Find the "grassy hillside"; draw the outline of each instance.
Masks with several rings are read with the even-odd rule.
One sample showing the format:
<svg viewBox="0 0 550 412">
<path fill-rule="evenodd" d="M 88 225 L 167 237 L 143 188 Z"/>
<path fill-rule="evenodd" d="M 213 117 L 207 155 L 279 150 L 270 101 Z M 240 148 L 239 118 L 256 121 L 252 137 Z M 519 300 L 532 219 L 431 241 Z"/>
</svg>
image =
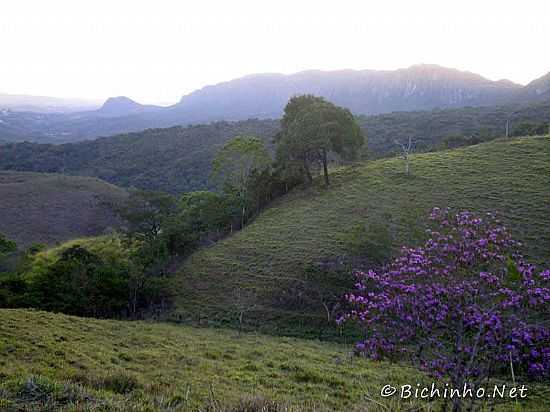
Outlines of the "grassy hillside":
<svg viewBox="0 0 550 412">
<path fill-rule="evenodd" d="M 346 347 L 288 338 L 271 338 L 250 334 L 239 336 L 235 331 L 214 330 L 138 322 L 101 321 L 40 312 L 17 310 L 0 310 L 2 321 L 0 325 L 0 363 L 3 380 L 28 379 L 32 374 L 48 378 L 48 382 L 69 382 L 81 384 L 96 402 L 107 400 L 113 405 L 123 405 L 125 401 L 154 405 L 154 401 L 200 407 L 212 400 L 228 404 L 249 396 L 262 396 L 269 399 L 299 404 L 304 402 L 331 407 L 345 408 L 360 404 L 362 391 L 372 392 L 385 381 L 405 381 L 414 377 L 414 371 L 382 363 L 378 364 L 361 360 L 349 361 Z M 137 387 L 124 397 L 124 376 Z M 119 385 L 106 381 L 111 377 L 118 377 Z M 10 398 L 0 388 L 0 398 Z"/>
<path fill-rule="evenodd" d="M 107 229 L 118 225 L 119 221 L 107 203 L 117 202 L 125 198 L 126 192 L 122 189 L 95 178 L 64 176 L 63 175 L 0 171 L 0 232 L 14 240 L 21 246 L 27 246 L 33 243 L 53 244 L 77 237 L 99 235 Z"/>
<path fill-rule="evenodd" d="M 354 411 L 411 410 L 412 403 L 382 398 L 378 395 L 382 385 L 414 384 L 428 381 L 416 371 L 394 364 L 349 358 L 347 346 L 288 338 L 272 338 L 254 334 L 238 335 L 235 331 L 204 329 L 162 324 L 97 320 L 33 311 L 2 309 L 0 315 L 0 409 L 4 411 L 88 411 L 186 411 L 197 410 L 220 411 L 238 404 L 252 406 L 256 409 L 230 409 L 237 411 L 267 410 L 271 411 L 328 410 Z M 530 384 L 528 398 L 523 404 L 525 411 L 543 411 L 548 404 L 548 387 Z M 414 410 L 429 411 L 436 406 L 424 403 Z M 506 404 L 496 410 L 507 410 Z"/>
<path fill-rule="evenodd" d="M 326 305 L 334 305 L 343 291 L 350 287 L 349 261 L 354 258 L 354 265 L 368 264 L 373 261 L 390 235 L 394 247 L 419 237 L 417 230 L 431 208 L 448 206 L 476 211 L 499 211 L 512 228 L 514 235 L 528 245 L 527 256 L 536 261 L 550 263 L 550 137 L 501 140 L 457 150 L 416 155 L 412 161 L 412 177 L 405 176 L 403 160 L 397 159 L 378 160 L 333 172 L 333 185 L 328 191 L 318 186 L 305 191 L 298 190 L 276 202 L 243 231 L 191 256 L 179 273 L 176 306 L 171 319 L 185 321 L 235 323 L 242 308 L 246 309 L 245 319 L 255 328 L 267 332 L 297 334 L 318 334 L 327 323 Z M 390 222 L 386 229 L 383 222 Z"/>
</svg>

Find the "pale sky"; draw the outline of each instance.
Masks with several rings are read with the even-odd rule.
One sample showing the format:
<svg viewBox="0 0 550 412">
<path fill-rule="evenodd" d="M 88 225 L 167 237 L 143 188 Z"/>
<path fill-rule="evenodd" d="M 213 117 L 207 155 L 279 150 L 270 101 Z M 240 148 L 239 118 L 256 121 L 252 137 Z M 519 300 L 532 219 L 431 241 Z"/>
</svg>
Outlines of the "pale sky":
<svg viewBox="0 0 550 412">
<path fill-rule="evenodd" d="M 505 78 L 523 84 L 550 71 L 550 0 L 380 0 L 285 1 L 205 0 L 109 0 L 0 0 L 0 92 L 97 99 L 125 95 L 144 103 L 174 103 L 184 94 L 201 87 L 249 74 L 271 72 L 291 73 L 311 69 L 397 69 L 420 63 L 432 63 L 474 72 L 494 80 Z"/>
</svg>

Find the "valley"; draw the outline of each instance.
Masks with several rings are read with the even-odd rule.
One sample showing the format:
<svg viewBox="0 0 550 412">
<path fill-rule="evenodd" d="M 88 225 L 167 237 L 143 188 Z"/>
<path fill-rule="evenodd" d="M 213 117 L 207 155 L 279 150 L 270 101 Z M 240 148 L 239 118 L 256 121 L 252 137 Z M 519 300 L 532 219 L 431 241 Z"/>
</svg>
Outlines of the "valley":
<svg viewBox="0 0 550 412">
<path fill-rule="evenodd" d="M 394 70 L 310 70 L 287 74 L 253 74 L 190 91 L 174 105 L 141 104 L 125 96 L 109 97 L 102 106 L 90 100 L 0 94 L 0 411 L 276 412 L 335 411 L 547 411 L 550 407 L 550 268 L 550 78 L 548 74 L 523 85 L 435 65 L 422 64 Z M 477 389 L 486 385 L 528 386 L 528 398 L 490 399 L 409 398 L 383 392 L 386 386 L 431 384 Z"/>
<path fill-rule="evenodd" d="M 235 324 L 236 320 L 228 309 L 235 305 L 235 296 L 226 292 L 241 289 L 248 292 L 250 310 L 247 321 L 253 329 L 269 333 L 316 337 L 337 334 L 336 326 L 326 320 L 325 304 L 332 308 L 352 282 L 351 269 L 360 265 L 377 266 L 376 257 L 386 258 L 401 245 L 411 245 L 423 238 L 426 219 L 432 207 L 448 207 L 479 212 L 498 211 L 514 235 L 530 248 L 525 251 L 530 260 L 543 264 L 550 261 L 550 213 L 550 140 L 549 136 L 506 140 L 501 139 L 488 143 L 455 150 L 415 155 L 410 163 L 414 174 L 408 178 L 404 173 L 402 160 L 396 159 L 383 159 L 334 170 L 331 190 L 316 186 L 304 191 L 297 190 L 277 200 L 245 229 L 211 247 L 198 251 L 189 258 L 177 275 L 176 305 L 170 319 L 218 324 Z"/>
</svg>

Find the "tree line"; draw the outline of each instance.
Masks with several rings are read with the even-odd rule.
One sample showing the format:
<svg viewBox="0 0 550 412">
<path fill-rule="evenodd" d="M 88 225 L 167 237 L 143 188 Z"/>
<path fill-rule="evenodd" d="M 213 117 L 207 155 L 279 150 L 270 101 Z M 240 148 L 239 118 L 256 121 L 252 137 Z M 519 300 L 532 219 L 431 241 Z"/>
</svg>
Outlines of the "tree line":
<svg viewBox="0 0 550 412">
<path fill-rule="evenodd" d="M 97 240 L 102 247 L 91 248 L 83 244 L 72 244 L 44 263 L 40 247 L 34 247 L 21 254 L 18 262 L 9 274 L 0 274 L 0 307 L 31 307 L 83 316 L 137 318 L 156 308 L 165 309 L 170 303 L 173 288 L 171 284 L 173 267 L 198 247 L 218 240 L 245 226 L 273 200 L 300 185 L 312 185 L 315 173 L 322 173 L 324 184 L 329 186 L 329 164 L 332 159 L 350 160 L 356 158 L 365 140 L 361 130 L 350 112 L 319 97 L 305 95 L 292 98 L 286 107 L 281 130 L 275 137 L 275 159 L 261 138 L 249 135 L 237 136 L 230 140 L 219 150 L 212 163 L 212 170 L 209 180 L 216 191 L 198 191 L 186 193 L 178 197 L 164 192 L 132 190 L 124 203 L 111 205 L 125 223 L 115 241 Z M 13 253 L 16 248 L 14 243 L 2 238 L 0 252 Z"/>
</svg>

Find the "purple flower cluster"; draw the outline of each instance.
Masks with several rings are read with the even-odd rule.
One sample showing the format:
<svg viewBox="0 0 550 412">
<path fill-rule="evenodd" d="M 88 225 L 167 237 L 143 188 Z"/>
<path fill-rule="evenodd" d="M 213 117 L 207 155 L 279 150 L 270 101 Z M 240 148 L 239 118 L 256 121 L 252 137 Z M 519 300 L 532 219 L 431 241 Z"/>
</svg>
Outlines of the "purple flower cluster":
<svg viewBox="0 0 550 412">
<path fill-rule="evenodd" d="M 429 239 L 420 247 L 413 248 L 403 247 L 399 256 L 379 271 L 355 272 L 355 291 L 344 296 L 350 308 L 338 321 L 356 320 L 362 326 L 365 334 L 364 338 L 355 349 L 373 359 L 407 359 L 435 376 L 448 376 L 454 384 L 459 385 L 510 371 L 511 361 L 515 372 L 541 379 L 550 378 L 550 270 L 538 271 L 533 265 L 526 263 L 518 251 L 520 244 L 512 239 L 511 234 L 493 213 L 481 217 L 469 212 L 452 213 L 449 209 L 434 208 L 430 216 L 434 229 L 428 231 Z"/>
</svg>

